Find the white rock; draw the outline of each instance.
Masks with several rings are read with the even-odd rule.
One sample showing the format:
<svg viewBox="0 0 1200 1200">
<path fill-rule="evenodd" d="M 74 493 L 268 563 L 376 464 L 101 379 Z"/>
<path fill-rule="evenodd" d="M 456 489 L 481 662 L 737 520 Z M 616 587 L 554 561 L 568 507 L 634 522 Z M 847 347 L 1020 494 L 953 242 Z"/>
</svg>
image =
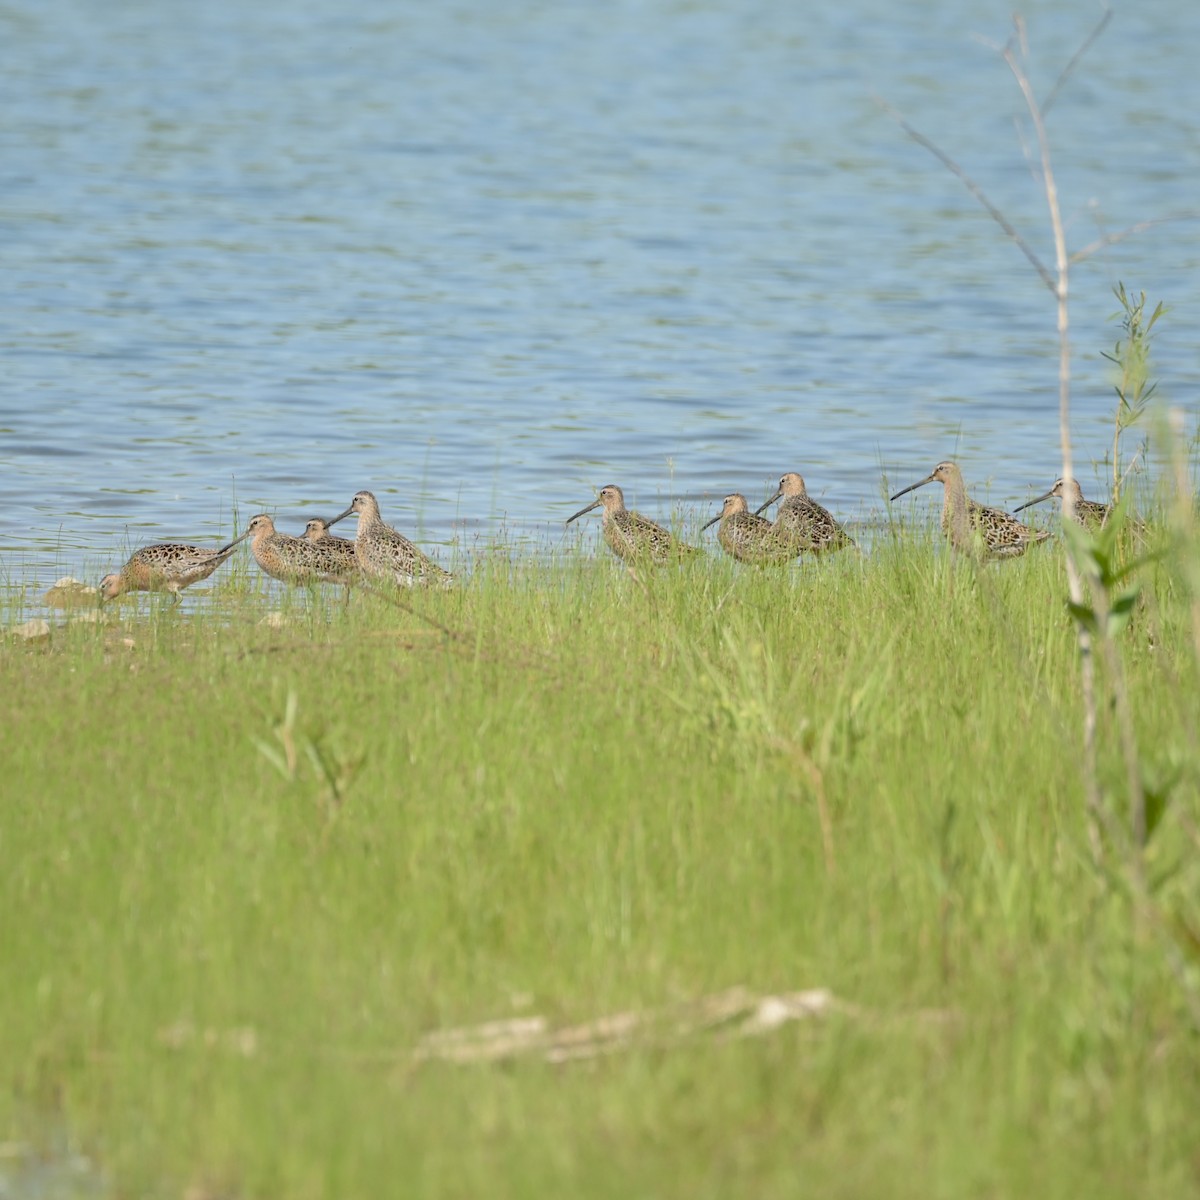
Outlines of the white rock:
<svg viewBox="0 0 1200 1200">
<path fill-rule="evenodd" d="M 11 627 L 9 631 L 11 635 L 26 641 L 38 641 L 50 639 L 51 633 L 51 627 L 45 619 L 35 619 L 26 622 L 21 625 Z"/>
</svg>

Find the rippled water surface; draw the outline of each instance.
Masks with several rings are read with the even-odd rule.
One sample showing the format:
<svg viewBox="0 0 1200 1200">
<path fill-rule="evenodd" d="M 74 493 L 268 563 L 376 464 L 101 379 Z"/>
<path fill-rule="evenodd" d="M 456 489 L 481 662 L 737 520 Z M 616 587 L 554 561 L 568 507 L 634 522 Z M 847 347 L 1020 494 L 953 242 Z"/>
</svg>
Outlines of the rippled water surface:
<svg viewBox="0 0 1200 1200">
<path fill-rule="evenodd" d="M 130 0 L 12 0 L 0 5 L 0 233 L 5 271 L 0 297 L 0 575 L 41 585 L 66 572 L 93 576 L 147 540 L 223 538 L 261 508 L 294 533 L 309 515 L 343 509 L 356 489 L 374 489 L 391 523 L 427 542 L 471 546 L 501 529 L 530 543 L 561 538 L 561 521 L 612 480 L 651 515 L 681 503 L 707 518 L 731 489 L 763 500 L 782 470 L 803 470 L 813 494 L 853 523 L 881 506 L 881 473 L 894 488 L 956 455 L 974 491 L 1007 504 L 1046 488 L 1058 472 L 1054 318 L 1049 291 L 963 188 L 878 107 L 882 96 L 965 164 L 1051 261 L 1043 202 L 1013 123 L 1020 99 L 1004 64 L 972 35 L 1006 38 L 1008 5 L 941 0 L 800 5 L 791 0 L 590 3 L 472 0 L 449 4 L 275 0 L 168 5 Z M 1164 1 L 1120 9 L 1049 115 L 1073 246 L 1138 220 L 1199 207 L 1200 4 Z M 1074 275 L 1075 425 L 1087 485 L 1109 442 L 1112 399 L 1100 353 L 1116 339 L 1111 288 L 1118 279 L 1174 306 L 1155 347 L 1165 396 L 1194 410 L 1200 367 L 1200 222 L 1159 225 L 1101 254 Z M 1094 4 L 1045 1 L 1028 6 L 1035 81 L 1044 93 L 1097 17 Z"/>
</svg>

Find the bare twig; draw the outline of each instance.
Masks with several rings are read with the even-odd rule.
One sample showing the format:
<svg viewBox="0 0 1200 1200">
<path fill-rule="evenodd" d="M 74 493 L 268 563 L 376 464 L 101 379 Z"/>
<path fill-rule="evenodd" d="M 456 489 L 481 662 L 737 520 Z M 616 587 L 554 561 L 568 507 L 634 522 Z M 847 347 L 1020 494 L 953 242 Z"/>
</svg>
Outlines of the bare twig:
<svg viewBox="0 0 1200 1200">
<path fill-rule="evenodd" d="M 460 641 L 464 640 L 466 636 L 463 632 L 454 630 L 434 618 L 427 615 L 401 600 L 395 593 L 394 589 L 389 589 L 368 583 L 368 590 L 400 609 L 407 612 L 437 629 L 452 640 Z"/>
<path fill-rule="evenodd" d="M 1128 237 L 1158 225 L 1173 222 L 1200 219 L 1200 212 L 1183 212 L 1141 221 L 1114 233 L 1104 235 L 1071 254 L 1068 261 L 1072 265 L 1085 260 L 1102 249 L 1119 243 Z"/>
<path fill-rule="evenodd" d="M 1015 55 L 1010 44 L 1001 54 L 1012 72 L 1025 100 L 1036 134 L 1042 169 L 1042 178 L 1054 239 L 1057 277 L 1052 287 L 1056 298 L 1059 345 L 1059 427 L 1062 458 L 1062 477 L 1066 482 L 1062 499 L 1062 518 L 1065 523 L 1073 520 L 1074 512 L 1072 448 L 1070 430 L 1069 260 L 1056 184 L 1044 121 L 1022 62 Z M 1080 657 L 1080 677 L 1084 714 L 1083 741 L 1084 763 L 1084 786 L 1087 805 L 1093 824 L 1101 806 L 1096 761 L 1096 733 L 1097 715 L 1092 637 L 1088 629 L 1078 623 L 1077 638 Z M 1082 606 L 1084 598 L 1083 578 L 1069 543 L 1066 554 L 1069 596 L 1074 604 Z"/>
<path fill-rule="evenodd" d="M 950 171 L 957 176 L 1025 255 L 1051 292 L 1057 291 L 1054 277 L 1029 244 L 990 199 L 979 184 L 975 182 L 957 162 L 932 141 L 913 127 L 896 109 L 885 101 L 877 98 L 877 102 L 895 120 L 906 135 L 933 154 Z"/>
<path fill-rule="evenodd" d="M 1040 107 L 1043 118 L 1055 101 L 1083 57 L 1107 26 L 1113 15 L 1113 10 L 1106 5 L 1102 16 L 1093 30 L 1065 66 Z"/>
<path fill-rule="evenodd" d="M 1143 452 L 1144 447 L 1140 447 L 1134 454 L 1130 461 L 1121 474 L 1117 490 L 1123 489 L 1128 478 L 1132 472 Z"/>
</svg>

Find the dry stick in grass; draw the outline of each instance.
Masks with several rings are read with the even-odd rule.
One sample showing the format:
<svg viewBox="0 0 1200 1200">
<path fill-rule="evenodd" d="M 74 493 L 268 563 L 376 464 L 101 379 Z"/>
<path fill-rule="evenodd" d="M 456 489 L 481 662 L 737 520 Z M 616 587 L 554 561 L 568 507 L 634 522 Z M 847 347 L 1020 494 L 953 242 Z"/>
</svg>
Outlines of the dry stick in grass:
<svg viewBox="0 0 1200 1200">
<path fill-rule="evenodd" d="M 366 586 L 372 594 L 379 596 L 392 604 L 396 607 L 413 615 L 442 632 L 449 638 L 456 641 L 464 640 L 466 635 L 460 631 L 455 631 L 437 620 L 419 611 L 410 605 L 404 602 L 392 591 L 377 587 L 368 581 Z"/>
<path fill-rule="evenodd" d="M 826 794 L 823 771 L 808 753 L 796 742 L 786 739 L 777 739 L 774 743 L 779 750 L 788 755 L 804 774 L 814 795 L 821 833 L 824 860 L 827 876 L 831 879 L 836 873 L 836 861 L 833 836 L 833 827 Z"/>
</svg>

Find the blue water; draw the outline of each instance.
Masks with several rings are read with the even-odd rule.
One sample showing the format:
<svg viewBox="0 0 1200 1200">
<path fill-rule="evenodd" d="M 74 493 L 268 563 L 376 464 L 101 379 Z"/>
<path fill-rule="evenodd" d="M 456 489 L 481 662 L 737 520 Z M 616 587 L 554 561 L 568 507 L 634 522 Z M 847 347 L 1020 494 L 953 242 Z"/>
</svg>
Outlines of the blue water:
<svg viewBox="0 0 1200 1200">
<path fill-rule="evenodd" d="M 954 455 L 978 496 L 1010 505 L 1046 488 L 1059 472 L 1053 299 L 1026 261 L 959 184 L 878 107 L 881 96 L 963 163 L 1052 263 L 1044 203 L 1013 122 L 1022 103 L 1004 63 L 971 35 L 1006 38 L 1009 6 L 960 0 L 854 0 L 819 7 L 789 0 L 463 1 L 450 4 L 275 0 L 188 5 L 130 0 L 9 0 L 0 9 L 0 352 L 0 572 L 39 585 L 67 572 L 91 578 L 149 540 L 221 540 L 262 508 L 295 533 L 310 514 L 339 512 L 358 488 L 377 492 L 386 518 L 447 561 L 499 533 L 533 546 L 562 538 L 561 522 L 610 481 L 652 516 L 682 506 L 707 519 L 732 489 L 765 500 L 782 470 L 802 470 L 813 494 L 853 525 L 881 510 L 881 496 Z M 1145 218 L 1200 208 L 1200 4 L 1163 1 L 1121 8 L 1053 108 L 1049 121 L 1072 246 Z M 1200 221 L 1160 225 L 1098 255 L 1073 276 L 1074 428 L 1085 492 L 1102 491 L 1113 399 L 1101 353 L 1117 339 L 1111 286 L 1119 280 L 1173 306 L 1154 347 L 1163 397 L 1195 414 L 1200 368 Z M 1035 83 L 1043 94 L 1098 17 L 1094 3 L 1042 0 L 1027 7 Z"/>
</svg>

